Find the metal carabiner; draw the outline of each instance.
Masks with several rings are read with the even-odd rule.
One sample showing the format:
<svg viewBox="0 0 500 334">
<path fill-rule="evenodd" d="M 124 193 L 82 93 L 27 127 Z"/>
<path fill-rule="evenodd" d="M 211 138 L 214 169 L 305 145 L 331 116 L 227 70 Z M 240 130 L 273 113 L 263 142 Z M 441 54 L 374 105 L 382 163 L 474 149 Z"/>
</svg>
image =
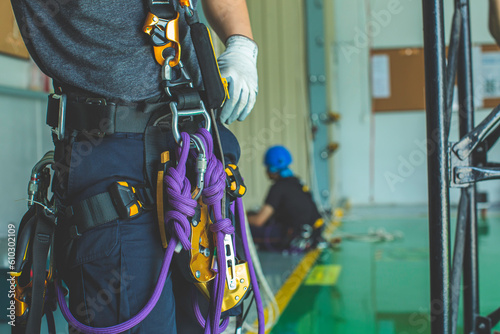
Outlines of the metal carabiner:
<svg viewBox="0 0 500 334">
<path fill-rule="evenodd" d="M 197 184 L 195 192 L 193 199 L 197 200 L 201 195 L 204 188 L 204 179 L 207 168 L 206 150 L 205 146 L 201 140 L 197 135 L 191 135 L 191 141 L 194 145 L 197 150 L 198 150 L 198 154 L 196 163 L 197 175 Z"/>
<path fill-rule="evenodd" d="M 30 180 L 28 186 L 28 207 L 31 207 L 34 203 L 38 202 L 44 206 L 48 205 L 48 198 L 40 198 L 40 195 L 45 195 L 48 188 L 48 184 L 44 184 L 43 177 L 44 177 L 43 173 L 46 167 L 54 164 L 54 151 L 48 151 L 42 158 L 33 168 L 31 174 Z M 39 189 L 41 185 L 44 189 Z"/>
<path fill-rule="evenodd" d="M 201 115 L 205 118 L 205 128 L 209 132 L 211 128 L 211 121 L 210 116 L 207 111 L 203 102 L 204 101 L 200 101 L 200 109 L 177 110 L 177 102 L 170 102 L 170 108 L 172 112 L 172 132 L 175 140 L 177 144 L 182 145 L 182 141 L 180 133 L 178 126 L 179 126 L 179 117 L 191 117 Z"/>
<path fill-rule="evenodd" d="M 193 88 L 193 84 L 191 78 L 184 67 L 182 62 L 180 60 L 176 66 L 180 74 L 178 78 L 173 79 L 173 75 L 172 73 L 174 67 L 169 66 L 170 60 L 174 59 L 174 56 L 170 55 L 166 60 L 162 67 L 162 80 L 164 83 L 164 89 L 168 96 L 172 97 L 171 89 L 174 88 L 183 86 Z"/>
</svg>

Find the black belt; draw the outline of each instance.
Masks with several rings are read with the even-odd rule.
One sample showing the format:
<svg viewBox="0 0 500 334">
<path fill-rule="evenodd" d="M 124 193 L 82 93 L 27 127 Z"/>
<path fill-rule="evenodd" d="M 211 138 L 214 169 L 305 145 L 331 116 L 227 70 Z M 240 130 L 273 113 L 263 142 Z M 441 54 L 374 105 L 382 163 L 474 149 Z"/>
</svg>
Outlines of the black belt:
<svg viewBox="0 0 500 334">
<path fill-rule="evenodd" d="M 64 139 L 66 130 L 86 131 L 94 135 L 108 135 L 119 132 L 138 133 L 143 133 L 153 112 L 165 109 L 165 113 L 171 112 L 167 102 L 159 102 L 153 103 L 143 102 L 135 104 L 123 105 L 107 101 L 103 98 L 84 98 L 74 99 L 62 94 L 51 94 L 48 98 L 47 118 L 46 123 L 52 127 L 60 140 Z"/>
</svg>

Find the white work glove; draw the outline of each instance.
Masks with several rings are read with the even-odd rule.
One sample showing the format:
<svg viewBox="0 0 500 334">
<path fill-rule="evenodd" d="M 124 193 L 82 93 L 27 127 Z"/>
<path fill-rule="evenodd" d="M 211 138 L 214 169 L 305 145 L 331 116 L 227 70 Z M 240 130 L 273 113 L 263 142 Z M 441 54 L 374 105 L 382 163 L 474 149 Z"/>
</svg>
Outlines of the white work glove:
<svg viewBox="0 0 500 334">
<path fill-rule="evenodd" d="M 255 103 L 258 90 L 257 58 L 258 50 L 257 44 L 252 40 L 246 37 L 239 35 L 233 35 L 226 40 L 226 50 L 219 56 L 218 61 L 221 76 L 227 80 L 228 84 L 229 99 L 227 99 L 222 109 L 220 116 L 221 122 L 229 124 L 236 120 L 243 121 L 251 111 Z"/>
</svg>

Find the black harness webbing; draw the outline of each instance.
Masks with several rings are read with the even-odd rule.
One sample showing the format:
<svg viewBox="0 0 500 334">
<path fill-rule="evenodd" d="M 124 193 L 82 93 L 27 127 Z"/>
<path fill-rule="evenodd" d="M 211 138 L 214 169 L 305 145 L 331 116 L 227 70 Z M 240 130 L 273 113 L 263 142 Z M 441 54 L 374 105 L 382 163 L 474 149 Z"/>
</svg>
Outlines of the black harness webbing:
<svg viewBox="0 0 500 334">
<path fill-rule="evenodd" d="M 135 133 L 143 133 L 151 116 L 155 111 L 162 110 L 168 110 L 168 102 L 148 103 L 144 102 L 130 105 L 122 105 L 108 102 L 104 99 L 85 98 L 81 101 L 69 98 L 66 104 L 66 109 L 70 111 L 66 113 L 65 127 L 71 130 L 82 131 L 86 131 L 92 134 L 110 134 L 122 132 Z M 48 99 L 47 118 L 46 123 L 56 129 L 59 125 L 59 114 L 60 100 L 56 98 L 51 94 Z"/>
<path fill-rule="evenodd" d="M 198 22 L 190 25 L 191 38 L 193 43 L 202 75 L 203 84 L 206 92 L 205 97 L 206 103 L 206 107 L 210 109 L 216 109 L 221 107 L 226 97 L 226 93 L 225 88 L 222 82 L 217 61 L 214 52 L 212 42 L 208 28 L 202 23 Z"/>
<path fill-rule="evenodd" d="M 118 186 L 118 182 L 112 183 L 108 191 L 87 198 L 71 206 L 65 208 L 64 213 L 61 217 L 64 228 L 68 233 L 70 238 L 77 238 L 83 233 L 99 226 L 118 219 L 126 219 L 139 214 L 144 210 L 151 210 L 154 205 L 154 201 L 150 187 L 141 185 L 135 186 Z M 141 206 L 137 208 L 137 212 L 131 214 L 127 208 L 133 203 Z M 128 189 L 124 193 L 118 189 Z M 64 220 L 68 220 L 68 224 L 65 224 Z"/>
<path fill-rule="evenodd" d="M 74 238 L 78 237 L 83 233 L 89 230 L 117 219 L 119 218 L 119 214 L 115 208 L 109 192 L 108 192 L 98 194 L 67 208 L 64 218 L 66 219 L 70 219 L 71 223 L 68 227 L 69 237 Z"/>
<path fill-rule="evenodd" d="M 207 108 L 214 109 L 220 108 L 226 97 L 226 91 L 223 82 L 222 82 L 209 31 L 205 25 L 199 21 L 196 11 L 194 11 L 191 16 L 186 15 L 186 21 L 190 28 L 190 34 L 200 69 L 204 87 L 203 97 Z M 160 1 L 150 0 L 145 0 L 148 7 L 151 13 L 163 19 L 170 20 L 176 17 L 177 13 L 173 4 L 173 0 Z M 162 40 L 165 44 L 169 41 L 163 36 L 154 33 L 153 40 Z M 180 105 L 180 109 L 184 108 Z"/>
<path fill-rule="evenodd" d="M 32 285 L 32 297 L 30 307 L 29 315 L 26 328 L 26 333 L 40 333 L 42 317 L 44 313 L 45 292 L 46 271 L 46 267 L 49 249 L 52 243 L 55 226 L 55 217 L 52 215 L 48 216 L 44 210 L 37 206 L 37 211 L 35 216 L 36 222 L 36 226 L 31 255 L 33 260 L 32 270 L 33 274 Z"/>
</svg>

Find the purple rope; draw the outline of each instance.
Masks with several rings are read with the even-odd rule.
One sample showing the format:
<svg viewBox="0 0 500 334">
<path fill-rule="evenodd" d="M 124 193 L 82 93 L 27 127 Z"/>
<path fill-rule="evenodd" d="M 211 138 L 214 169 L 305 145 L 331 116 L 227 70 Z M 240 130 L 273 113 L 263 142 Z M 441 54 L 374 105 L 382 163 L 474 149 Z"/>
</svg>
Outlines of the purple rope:
<svg viewBox="0 0 500 334">
<path fill-rule="evenodd" d="M 205 176 L 205 187 L 202 193 L 203 202 L 208 206 L 209 212 L 213 213 L 215 218 L 213 223 L 210 227 L 210 231 L 214 233 L 216 237 L 217 250 L 216 257 L 218 269 L 218 273 L 212 287 L 212 291 L 209 309 L 209 316 L 205 326 L 205 334 L 213 333 L 217 334 L 222 332 L 219 323 L 225 287 L 227 271 L 222 269 L 226 267 L 225 249 L 224 251 L 224 237 L 227 233 L 233 235 L 235 230 L 230 219 L 222 217 L 222 206 L 221 202 L 225 192 L 225 184 L 226 176 L 223 165 L 215 156 L 213 152 L 213 140 L 211 135 L 205 128 L 200 128 L 197 132 L 206 149 L 207 168 Z"/>
<path fill-rule="evenodd" d="M 181 133 L 181 137 L 184 144 L 178 149 L 179 162 L 175 168 L 170 167 L 164 180 L 167 184 L 167 195 L 169 202 L 172 206 L 173 210 L 168 211 L 165 215 L 165 222 L 173 233 L 173 237 L 169 241 L 163 260 L 158 280 L 154 290 L 152 296 L 145 306 L 132 318 L 120 324 L 108 327 L 104 327 L 100 328 L 88 326 L 81 323 L 72 315 L 66 303 L 60 282 L 56 279 L 56 291 L 58 302 L 64 317 L 71 326 L 83 333 L 96 334 L 116 334 L 124 332 L 137 325 L 146 318 L 155 306 L 161 295 L 168 273 L 173 254 L 179 240 L 185 249 L 190 249 L 191 246 L 189 241 L 190 229 L 190 224 L 186 216 L 193 216 L 197 205 L 196 201 L 191 198 L 189 180 L 185 177 L 187 157 L 189 153 L 190 141 L 190 136 L 186 133 Z"/>
<path fill-rule="evenodd" d="M 195 315 L 197 319 L 201 326 L 205 328 L 208 322 L 208 327 L 210 327 L 210 319 L 205 320 L 199 308 L 197 291 L 193 286 L 192 291 L 192 304 Z M 225 317 L 227 318 L 224 318 L 222 324 L 221 322 L 220 331 L 222 332 L 226 330 L 228 325 L 229 325 L 229 317 Z"/>
<path fill-rule="evenodd" d="M 189 240 L 191 226 L 187 217 L 191 217 L 195 215 L 195 210 L 198 202 L 191 197 L 191 185 L 189 181 L 186 177 L 186 164 L 189 153 L 190 143 L 190 136 L 183 132 L 181 135 L 183 145 L 178 148 L 178 162 L 176 167 L 170 167 L 167 171 L 166 175 L 164 179 L 166 186 L 167 199 L 171 209 L 165 213 L 165 225 L 170 228 L 181 243 L 184 249 L 191 250 L 191 244 Z"/>
<path fill-rule="evenodd" d="M 243 202 L 241 198 L 236 198 L 236 209 L 242 235 L 243 245 L 245 256 L 246 256 L 249 269 L 250 277 L 254 292 L 256 303 L 259 327 L 258 334 L 265 334 L 265 323 L 263 306 L 260 291 L 251 256 L 249 249 L 246 229 L 245 222 L 245 214 L 243 206 Z"/>
<path fill-rule="evenodd" d="M 99 328 L 84 325 L 74 318 L 66 304 L 60 282 L 56 280 L 56 288 L 57 298 L 63 315 L 70 325 L 81 332 L 95 334 L 117 334 L 128 330 L 143 321 L 154 307 L 161 295 L 171 262 L 172 256 L 178 241 L 182 244 L 183 248 L 188 250 L 192 247 L 189 241 L 190 229 L 190 223 L 187 217 L 194 215 L 197 202 L 190 196 L 191 184 L 185 175 L 187 158 L 189 154 L 190 136 L 186 133 L 181 133 L 182 142 L 186 144 L 180 146 L 177 153 L 179 157 L 177 167 L 170 167 L 165 178 L 167 197 L 172 209 L 165 213 L 165 223 L 174 236 L 169 243 L 163 261 L 158 281 L 155 287 L 152 297 L 136 316 L 123 323 L 111 327 Z M 224 195 L 226 175 L 222 164 L 213 153 L 213 141 L 209 132 L 202 128 L 197 132 L 206 148 L 207 168 L 205 176 L 205 187 L 202 193 L 204 203 L 208 206 L 209 211 L 214 214 L 215 220 L 209 229 L 216 235 L 217 250 L 216 257 L 217 268 L 213 271 L 218 272 L 213 284 L 208 319 L 204 319 L 199 309 L 196 296 L 193 300 L 195 314 L 200 325 L 205 328 L 205 334 L 219 334 L 227 328 L 230 319 L 226 318 L 220 324 L 221 311 L 224 293 L 227 270 L 216 270 L 225 268 L 226 264 L 224 244 L 224 235 L 229 234 L 233 235 L 235 230 L 230 219 L 222 217 L 222 208 L 221 201 Z M 249 267 L 250 275 L 257 303 L 259 326 L 259 334 L 264 333 L 264 316 L 259 288 L 248 248 L 243 216 L 242 202 L 239 198 L 236 205 L 242 227 L 243 244 Z"/>
<path fill-rule="evenodd" d="M 198 134 L 205 145 L 208 164 L 205 176 L 205 182 L 206 186 L 202 194 L 204 202 L 214 214 L 215 222 L 210 226 L 210 230 L 216 234 L 217 248 L 217 262 L 219 268 L 225 268 L 225 250 L 220 245 L 224 245 L 224 234 L 234 234 L 235 230 L 229 218 L 222 219 L 222 212 L 221 201 L 225 191 L 225 183 L 226 175 L 221 162 L 217 159 L 213 153 L 213 141 L 209 132 L 203 128 L 198 130 Z M 209 310 L 210 315 L 205 322 L 196 302 L 193 302 L 196 317 L 199 322 L 205 329 L 205 334 L 213 333 L 216 334 L 223 332 L 226 326 L 223 328 L 219 327 L 219 323 L 225 286 L 226 274 L 226 270 L 220 270 L 213 285 L 212 298 Z M 260 292 L 252 261 L 250 252 L 248 246 L 245 224 L 243 206 L 241 198 L 238 198 L 236 204 L 238 214 L 238 218 L 241 226 L 244 250 L 248 263 L 251 282 L 253 286 L 257 307 L 259 326 L 259 334 L 265 334 L 265 327 L 264 314 Z"/>
</svg>

